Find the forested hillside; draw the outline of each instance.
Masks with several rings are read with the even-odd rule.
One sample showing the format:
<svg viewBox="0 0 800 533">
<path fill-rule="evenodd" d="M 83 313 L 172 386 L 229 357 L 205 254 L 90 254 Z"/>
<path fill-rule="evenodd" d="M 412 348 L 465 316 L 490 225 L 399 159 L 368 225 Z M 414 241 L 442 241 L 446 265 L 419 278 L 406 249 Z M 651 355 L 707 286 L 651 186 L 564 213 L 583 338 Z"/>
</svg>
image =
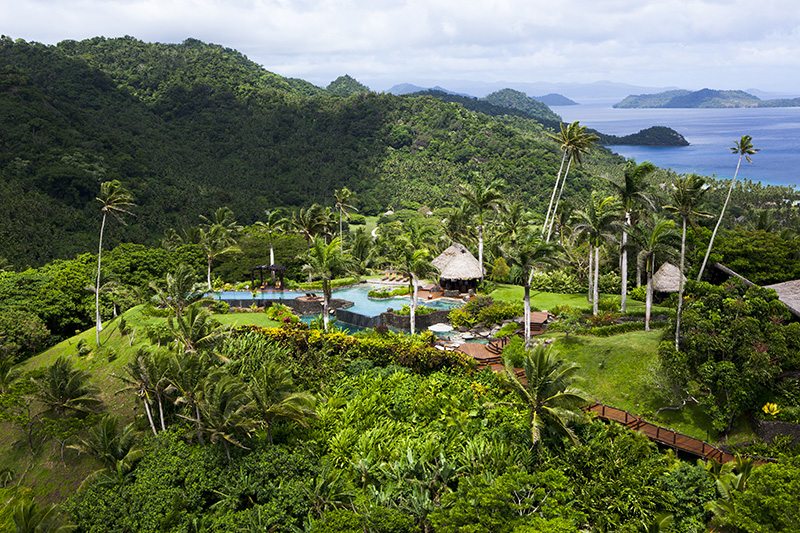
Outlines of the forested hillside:
<svg viewBox="0 0 800 533">
<path fill-rule="evenodd" d="M 296 206 L 329 200 L 334 190 L 345 185 L 359 194 L 361 211 L 369 214 L 408 202 L 445 203 L 456 182 L 471 179 L 475 172 L 506 179 L 512 195 L 524 197 L 534 209 L 541 207 L 560 160 L 557 145 L 545 138 L 541 124 L 518 117 L 492 117 L 429 97 L 406 97 L 369 93 L 340 97 L 300 80 L 287 79 L 267 71 L 233 50 L 192 40 L 179 45 L 151 44 L 128 37 L 119 39 L 93 39 L 50 46 L 4 38 L 0 43 L 0 121 L 4 133 L 0 140 L 0 205 L 7 217 L 0 231 L 0 253 L 15 266 L 39 264 L 55 257 L 69 257 L 95 247 L 98 216 L 95 198 L 101 181 L 118 178 L 135 194 L 137 219 L 113 234 L 112 241 L 157 242 L 166 228 L 197 223 L 198 216 L 224 204 L 232 208 L 242 222 L 253 222 L 266 208 L 278 205 Z M 579 169 L 566 194 L 589 188 L 585 176 Z M 616 158 L 600 150 L 595 156 L 612 163 Z"/>
</svg>

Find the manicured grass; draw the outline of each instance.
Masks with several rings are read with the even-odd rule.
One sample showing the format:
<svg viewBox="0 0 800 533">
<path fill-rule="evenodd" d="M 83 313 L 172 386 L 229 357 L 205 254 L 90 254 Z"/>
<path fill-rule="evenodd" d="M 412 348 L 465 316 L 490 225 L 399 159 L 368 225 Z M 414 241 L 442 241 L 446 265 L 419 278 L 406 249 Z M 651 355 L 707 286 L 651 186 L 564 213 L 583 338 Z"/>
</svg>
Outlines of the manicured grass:
<svg viewBox="0 0 800 533">
<path fill-rule="evenodd" d="M 594 400 L 623 409 L 657 423 L 697 438 L 709 439 L 710 422 L 700 409 L 691 406 L 680 411 L 668 411 L 656 415 L 655 411 L 664 405 L 657 400 L 658 345 L 663 335 L 663 329 L 648 332 L 640 331 L 605 337 L 571 335 L 567 337 L 560 333 L 546 336 L 556 339 L 552 348 L 565 359 L 579 364 L 581 381 L 578 386 L 588 393 Z"/>
<path fill-rule="evenodd" d="M 216 320 L 223 324 L 232 326 L 249 325 L 254 325 L 262 327 L 275 327 L 280 325 L 280 323 L 267 317 L 266 313 L 262 312 L 254 312 L 250 313 L 232 313 L 217 315 L 213 315 Z"/>
<path fill-rule="evenodd" d="M 531 290 L 531 306 L 542 310 L 549 310 L 558 305 L 567 305 L 578 309 L 587 310 L 591 310 L 591 305 L 584 294 L 566 294 Z M 497 288 L 489 295 L 497 300 L 510 301 L 521 301 L 525 290 L 520 286 L 503 284 L 499 284 Z M 643 302 L 635 301 L 628 298 L 628 309 L 631 311 L 644 311 L 645 305 Z M 653 306 L 651 311 L 655 314 L 668 312 L 668 308 L 657 306 Z M 601 294 L 601 297 L 612 296 L 618 295 Z"/>
<path fill-rule="evenodd" d="M 378 216 L 366 216 L 365 219 L 366 219 L 366 223 L 365 228 L 367 233 L 371 233 L 377 226 L 378 222 Z"/>
</svg>

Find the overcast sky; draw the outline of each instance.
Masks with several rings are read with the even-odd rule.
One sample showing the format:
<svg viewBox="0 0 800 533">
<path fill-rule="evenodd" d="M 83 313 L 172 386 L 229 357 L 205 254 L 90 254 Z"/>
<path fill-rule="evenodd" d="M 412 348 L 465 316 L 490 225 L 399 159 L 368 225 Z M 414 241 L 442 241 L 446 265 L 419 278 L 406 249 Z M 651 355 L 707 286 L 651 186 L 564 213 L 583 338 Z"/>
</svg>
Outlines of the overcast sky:
<svg viewBox="0 0 800 533">
<path fill-rule="evenodd" d="M 447 80 L 589 82 L 607 80 L 650 86 L 678 86 L 686 88 L 752 88 L 800 95 L 800 4 L 795 0 L 685 0 L 516 0 L 496 1 L 464 0 L 327 0 L 317 1 L 267 0 L 236 1 L 206 0 L 0 0 L 0 34 L 47 43 L 98 36 L 131 35 L 147 41 L 178 42 L 190 36 L 237 49 L 270 70 L 323 85 L 345 71 L 379 91 L 399 82 L 426 84 Z"/>
</svg>

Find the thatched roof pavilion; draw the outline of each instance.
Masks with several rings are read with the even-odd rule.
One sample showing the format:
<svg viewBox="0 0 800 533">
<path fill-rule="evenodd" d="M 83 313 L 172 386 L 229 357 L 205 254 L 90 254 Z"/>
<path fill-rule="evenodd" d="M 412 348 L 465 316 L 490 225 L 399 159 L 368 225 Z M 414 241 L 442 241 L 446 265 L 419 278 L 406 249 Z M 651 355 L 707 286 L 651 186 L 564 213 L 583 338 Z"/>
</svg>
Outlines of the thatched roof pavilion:
<svg viewBox="0 0 800 533">
<path fill-rule="evenodd" d="M 431 262 L 440 271 L 440 285 L 446 290 L 457 290 L 461 292 L 467 292 L 471 289 L 475 289 L 482 276 L 481 266 L 478 261 L 466 247 L 458 243 L 454 243 Z"/>
<path fill-rule="evenodd" d="M 785 304 L 796 317 L 800 318 L 800 279 L 794 280 L 766 286 L 766 288 L 772 289 L 776 291 L 781 302 Z"/>
<path fill-rule="evenodd" d="M 670 293 L 679 292 L 682 278 L 685 285 L 686 277 L 680 271 L 678 267 L 668 262 L 664 262 L 653 276 L 652 280 L 654 292 Z"/>
</svg>

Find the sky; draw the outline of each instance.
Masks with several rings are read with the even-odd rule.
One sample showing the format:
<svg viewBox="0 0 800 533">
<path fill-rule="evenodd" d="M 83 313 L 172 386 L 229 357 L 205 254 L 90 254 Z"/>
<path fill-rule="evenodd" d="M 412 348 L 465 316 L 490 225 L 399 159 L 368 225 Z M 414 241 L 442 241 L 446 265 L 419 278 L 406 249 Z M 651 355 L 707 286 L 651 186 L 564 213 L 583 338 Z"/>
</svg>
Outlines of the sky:
<svg viewBox="0 0 800 533">
<path fill-rule="evenodd" d="M 51 44 L 63 40 L 130 35 L 146 41 L 179 42 L 191 37 L 237 49 L 269 70 L 323 85 L 346 72 L 378 91 L 398 83 L 409 82 L 427 86 L 454 80 L 587 83 L 606 80 L 650 87 L 741 89 L 755 88 L 790 95 L 800 95 L 800 6 L 796 0 L 710 0 L 706 1 L 662 0 L 404 0 L 231 0 L 0 0 L 0 34 Z"/>
</svg>

